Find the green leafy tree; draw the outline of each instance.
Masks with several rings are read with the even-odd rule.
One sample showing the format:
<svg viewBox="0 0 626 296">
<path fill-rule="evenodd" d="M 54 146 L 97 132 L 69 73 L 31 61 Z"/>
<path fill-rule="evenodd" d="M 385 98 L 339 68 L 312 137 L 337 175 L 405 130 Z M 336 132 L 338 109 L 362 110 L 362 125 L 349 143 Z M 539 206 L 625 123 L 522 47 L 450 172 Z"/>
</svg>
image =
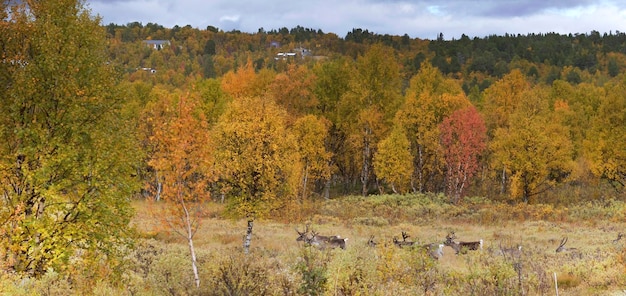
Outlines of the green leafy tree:
<svg viewBox="0 0 626 296">
<path fill-rule="evenodd" d="M 134 134 L 121 116 L 122 98 L 116 95 L 115 74 L 107 63 L 105 33 L 98 20 L 89 15 L 81 0 L 9 2 L 11 7 L 2 6 L 0 22 L 0 42 L 4 47 L 3 66 L 10 68 L 3 77 L 6 83 L 0 89 L 0 133 L 4 143 L 0 147 L 0 254 L 3 267 L 22 274 L 39 276 L 51 269 L 58 271 L 95 272 L 97 264 L 117 262 L 119 246 L 128 243 L 128 224 L 132 215 L 130 197 L 138 188 L 138 183 L 132 176 L 139 156 Z M 85 266 L 68 264 L 71 256 L 80 256 Z"/>
<path fill-rule="evenodd" d="M 195 85 L 193 92 L 197 92 L 201 99 L 201 103 L 200 105 L 210 126 L 214 125 L 217 121 L 219 117 L 224 111 L 230 99 L 225 92 L 221 89 L 220 82 L 215 79 L 200 79 Z"/>
<path fill-rule="evenodd" d="M 615 77 L 619 74 L 620 70 L 619 64 L 615 58 L 610 58 L 608 62 L 607 68 L 609 76 L 614 77 Z"/>
<path fill-rule="evenodd" d="M 313 91 L 319 102 L 317 106 L 318 110 L 314 113 L 324 117 L 330 121 L 329 132 L 326 143 L 327 151 L 332 152 L 331 162 L 331 166 L 336 168 L 336 172 L 344 179 L 346 185 L 358 171 L 354 164 L 350 153 L 346 153 L 349 147 L 346 135 L 346 130 L 339 128 L 348 125 L 344 122 L 349 119 L 339 112 L 339 106 L 341 99 L 348 90 L 350 75 L 353 65 L 347 60 L 343 58 L 338 58 L 315 64 L 313 71 L 316 77 Z M 324 195 L 325 199 L 330 197 L 330 179 L 328 179 L 325 185 Z"/>
<path fill-rule="evenodd" d="M 315 82 L 313 87 L 313 91 L 319 102 L 317 105 L 318 110 L 317 114 L 324 116 L 328 119 L 336 126 L 343 118 L 338 111 L 338 105 L 344 94 L 348 91 L 349 87 L 350 74 L 353 66 L 344 58 L 337 58 L 330 60 L 315 64 L 313 70 L 315 77 Z"/>
<path fill-rule="evenodd" d="M 280 207 L 289 199 L 294 197 L 299 179 L 300 166 L 295 139 L 287 132 L 286 125 L 287 114 L 270 99 L 244 97 L 233 100 L 219 120 L 214 130 L 214 142 L 216 146 L 216 164 L 220 173 L 219 180 L 222 192 L 229 200 L 229 208 L 232 214 L 245 217 L 249 223 L 244 244 L 244 251 L 248 253 L 255 219 L 267 217 L 272 211 Z"/>
</svg>

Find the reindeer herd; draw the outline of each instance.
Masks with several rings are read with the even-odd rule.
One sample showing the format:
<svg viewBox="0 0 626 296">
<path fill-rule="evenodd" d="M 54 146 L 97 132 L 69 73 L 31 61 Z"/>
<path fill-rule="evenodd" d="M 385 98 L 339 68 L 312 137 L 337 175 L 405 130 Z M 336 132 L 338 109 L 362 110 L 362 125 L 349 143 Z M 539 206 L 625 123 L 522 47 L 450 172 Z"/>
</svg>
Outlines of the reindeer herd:
<svg viewBox="0 0 626 296">
<path fill-rule="evenodd" d="M 410 236 L 406 232 L 402 231 L 402 240 L 395 236 L 393 237 L 392 241 L 394 245 L 400 248 L 409 247 L 416 247 L 425 249 L 432 259 L 439 260 L 443 255 L 443 250 L 445 246 L 452 248 L 456 255 L 465 254 L 469 251 L 475 251 L 482 250 L 484 242 L 483 239 L 476 241 L 455 241 L 457 237 L 454 231 L 447 233 L 444 243 L 435 243 L 421 244 L 417 242 L 409 240 Z M 321 249 L 334 248 L 346 249 L 346 243 L 349 238 L 343 238 L 339 235 L 331 236 L 326 236 L 320 235 L 315 231 L 309 229 L 309 225 L 305 225 L 305 229 L 302 233 L 296 228 L 298 235 L 295 241 L 302 242 L 308 246 L 313 246 Z M 500 244 L 495 253 L 501 255 L 519 259 L 522 254 L 522 246 L 518 245 L 514 247 L 504 247 Z M 566 247 L 565 245 L 568 241 L 568 237 L 563 237 L 555 252 L 557 253 L 568 252 L 578 252 L 577 248 Z M 367 245 L 371 247 L 375 247 L 379 244 L 375 241 L 375 236 L 370 236 Z M 620 232 L 613 243 L 617 243 L 624 235 Z"/>
<path fill-rule="evenodd" d="M 301 232 L 296 229 L 296 231 L 299 235 L 296 241 L 301 241 L 308 245 L 315 246 L 321 249 L 324 249 L 328 247 L 333 248 L 333 249 L 338 247 L 345 250 L 346 246 L 347 238 L 342 238 L 338 235 L 334 236 L 323 236 L 314 231 L 310 231 L 307 224 L 305 231 Z"/>
<path fill-rule="evenodd" d="M 406 247 L 417 247 L 425 249 L 432 258 L 436 260 L 440 259 L 443 255 L 443 249 L 445 246 L 449 246 L 454 249 L 456 254 L 464 253 L 468 250 L 478 250 L 483 248 L 483 240 L 475 242 L 455 242 L 456 237 L 453 231 L 446 236 L 446 241 L 442 243 L 436 243 L 420 244 L 414 241 L 408 240 L 409 236 L 406 232 L 402 231 L 402 240 L 400 240 L 396 237 L 393 237 L 393 244 L 401 248 Z M 339 235 L 331 236 L 327 236 L 321 235 L 315 231 L 309 229 L 309 225 L 306 225 L 304 231 L 299 231 L 296 227 L 295 231 L 299 234 L 295 241 L 302 242 L 308 246 L 313 246 L 321 249 L 334 248 L 346 249 L 346 243 L 349 238 L 343 238 Z M 371 236 L 367 244 L 371 247 L 375 247 L 378 243 L 374 241 L 374 236 Z"/>
</svg>

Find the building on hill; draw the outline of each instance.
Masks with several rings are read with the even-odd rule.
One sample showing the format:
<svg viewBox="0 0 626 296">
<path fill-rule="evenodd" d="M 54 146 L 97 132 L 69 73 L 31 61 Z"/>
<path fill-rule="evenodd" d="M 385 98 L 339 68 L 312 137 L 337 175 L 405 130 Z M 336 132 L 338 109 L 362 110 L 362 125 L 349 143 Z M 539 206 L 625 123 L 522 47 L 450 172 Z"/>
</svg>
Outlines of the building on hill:
<svg viewBox="0 0 626 296">
<path fill-rule="evenodd" d="M 276 54 L 275 59 L 276 60 L 286 60 L 284 59 L 295 57 L 299 55 L 300 57 L 304 59 L 306 57 L 312 56 L 312 54 L 310 50 L 302 47 L 297 47 L 299 48 L 294 48 L 293 51 L 289 52 L 280 52 Z"/>
<path fill-rule="evenodd" d="M 143 43 L 145 43 L 147 46 L 156 50 L 160 50 L 166 46 L 168 46 L 170 45 L 170 41 L 166 40 L 144 40 Z"/>
<path fill-rule="evenodd" d="M 307 56 L 311 56 L 312 54 L 310 50 L 302 47 L 297 47 L 299 48 L 295 48 L 294 51 L 295 52 L 298 54 L 300 54 L 302 58 L 306 57 Z"/>
</svg>

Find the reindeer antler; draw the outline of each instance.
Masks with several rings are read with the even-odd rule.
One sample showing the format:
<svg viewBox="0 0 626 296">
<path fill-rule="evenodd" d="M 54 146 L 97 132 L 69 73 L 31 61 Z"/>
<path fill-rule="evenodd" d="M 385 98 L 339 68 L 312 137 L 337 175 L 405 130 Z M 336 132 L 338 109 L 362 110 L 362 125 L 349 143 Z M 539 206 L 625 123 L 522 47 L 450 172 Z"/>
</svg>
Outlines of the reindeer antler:
<svg viewBox="0 0 626 296">
<path fill-rule="evenodd" d="M 299 231 L 297 227 L 295 227 L 296 232 L 301 235 L 303 234 L 307 234 L 309 231 L 309 225 L 308 222 L 305 226 L 305 230 L 302 232 Z"/>
<path fill-rule="evenodd" d="M 619 232 L 616 239 L 613 240 L 613 243 L 616 243 L 624 237 L 622 236 L 624 236 L 622 232 Z"/>
<path fill-rule="evenodd" d="M 368 244 L 370 247 L 374 247 L 378 244 L 374 241 L 375 236 L 373 235 L 371 235 L 369 241 L 368 240 Z"/>
<path fill-rule="evenodd" d="M 568 237 L 564 237 L 561 242 L 557 249 L 556 248 L 556 252 L 561 252 L 565 250 L 564 244 L 565 245 L 567 243 L 568 239 Z"/>
</svg>

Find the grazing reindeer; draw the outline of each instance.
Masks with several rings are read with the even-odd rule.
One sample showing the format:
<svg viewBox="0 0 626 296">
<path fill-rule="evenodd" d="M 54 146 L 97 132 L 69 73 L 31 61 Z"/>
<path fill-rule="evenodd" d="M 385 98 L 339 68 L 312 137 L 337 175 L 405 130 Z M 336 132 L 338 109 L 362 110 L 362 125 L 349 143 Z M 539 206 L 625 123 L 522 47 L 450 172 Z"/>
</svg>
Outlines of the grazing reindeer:
<svg viewBox="0 0 626 296">
<path fill-rule="evenodd" d="M 421 246 L 427 250 L 430 257 L 436 260 L 438 260 L 443 256 L 443 252 L 444 244 L 440 244 L 432 243 Z"/>
<path fill-rule="evenodd" d="M 412 246 L 416 243 L 412 241 L 407 241 L 407 238 L 411 237 L 404 231 L 402 233 L 403 240 L 401 241 L 399 241 L 397 237 L 394 237 L 393 240 L 394 244 L 399 247 L 410 246 Z"/>
<path fill-rule="evenodd" d="M 302 241 L 308 244 L 310 244 L 310 238 L 307 237 L 309 231 L 308 226 L 307 224 L 304 232 L 300 232 L 296 227 L 295 229 L 299 236 L 296 239 L 296 241 Z"/>
<path fill-rule="evenodd" d="M 367 243 L 369 247 L 376 247 L 377 244 L 374 240 L 374 236 L 372 236 L 374 235 L 370 236 L 370 238 Z"/>
<path fill-rule="evenodd" d="M 564 237 L 556 250 L 556 253 L 562 252 L 573 251 L 577 251 L 577 248 L 571 248 L 565 247 L 566 242 L 567 244 L 568 238 L 569 237 Z"/>
<path fill-rule="evenodd" d="M 617 238 L 612 241 L 614 243 L 616 243 L 622 239 L 624 235 L 622 235 L 624 234 L 620 232 L 619 234 L 618 232 Z"/>
<path fill-rule="evenodd" d="M 406 243 L 407 239 L 407 238 L 411 237 L 404 231 L 401 231 L 403 232 L 401 233 L 403 238 L 403 242 L 404 240 Z"/>
<path fill-rule="evenodd" d="M 483 241 L 482 239 L 478 241 L 468 242 L 454 242 L 454 239 L 456 239 L 456 236 L 454 232 L 450 232 L 446 237 L 446 242 L 445 240 L 444 245 L 452 247 L 457 255 L 462 252 L 465 253 L 466 250 L 482 250 L 483 246 Z"/>
<path fill-rule="evenodd" d="M 309 230 L 307 225 L 304 232 L 300 232 L 297 228 L 296 231 L 299 235 L 296 241 L 303 241 L 306 245 L 310 245 L 315 246 L 321 249 L 327 248 L 325 246 L 330 246 L 332 248 L 340 247 L 342 249 L 346 249 L 346 244 L 347 238 L 342 238 L 339 236 L 326 236 L 318 235 L 315 231 L 311 231 L 312 235 L 310 237 L 308 236 Z"/>
<path fill-rule="evenodd" d="M 399 241 L 397 237 L 393 237 L 393 243 L 397 246 L 401 248 L 405 246 L 413 246 L 414 244 L 414 242 L 410 241 Z"/>
<path fill-rule="evenodd" d="M 312 234 L 311 241 L 316 245 L 323 249 L 327 246 L 329 246 L 334 249 L 335 248 L 340 247 L 340 248 L 345 250 L 346 248 L 346 242 L 349 238 L 342 238 L 339 236 L 324 236 L 320 235 L 314 231 L 312 231 Z"/>
</svg>

